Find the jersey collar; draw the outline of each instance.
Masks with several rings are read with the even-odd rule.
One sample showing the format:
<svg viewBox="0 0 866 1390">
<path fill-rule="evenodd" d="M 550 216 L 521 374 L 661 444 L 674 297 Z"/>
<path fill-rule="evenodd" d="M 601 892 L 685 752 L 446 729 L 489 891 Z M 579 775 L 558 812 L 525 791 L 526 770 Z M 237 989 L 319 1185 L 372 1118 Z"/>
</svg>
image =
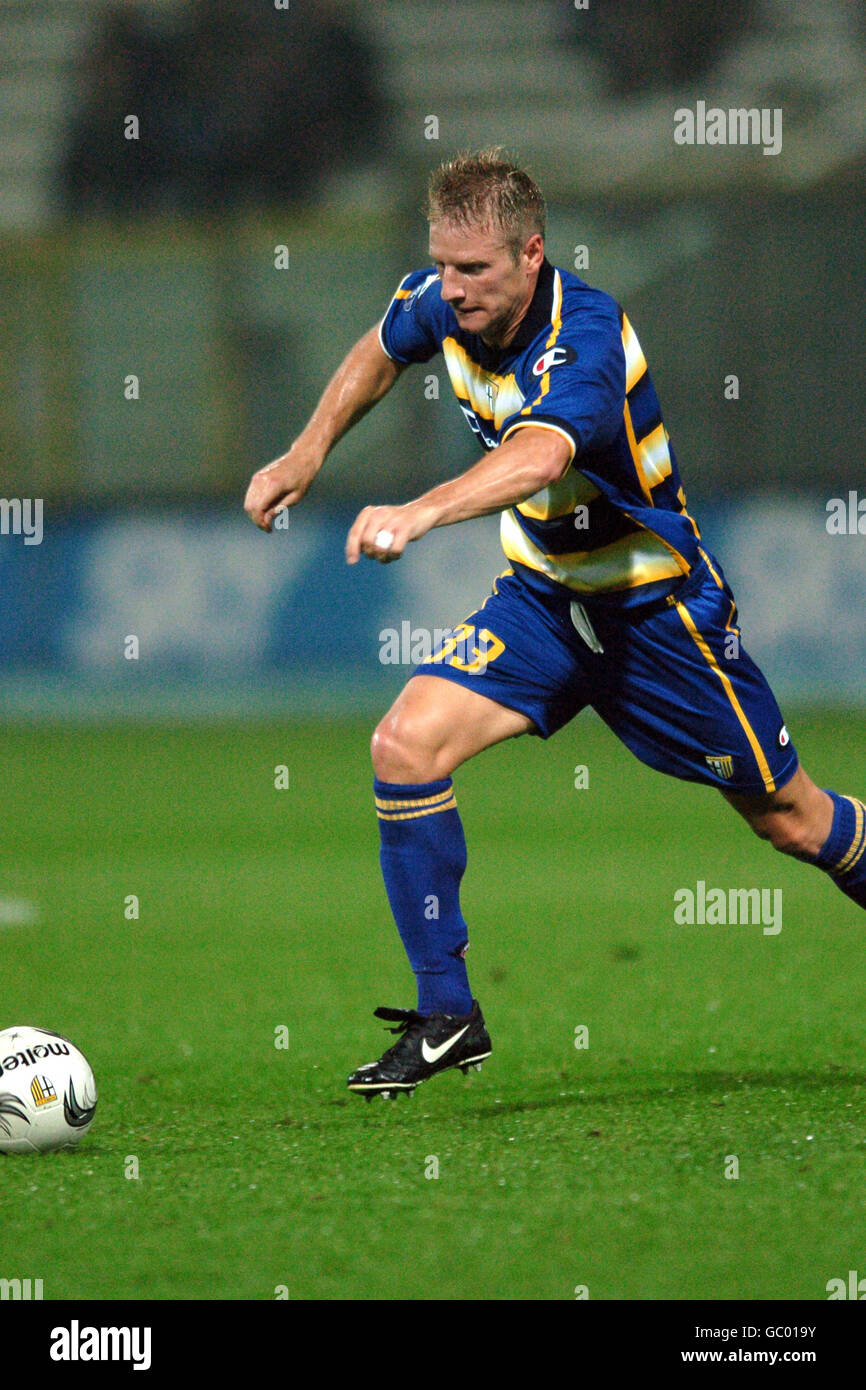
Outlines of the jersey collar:
<svg viewBox="0 0 866 1390">
<path fill-rule="evenodd" d="M 545 256 L 540 270 L 535 290 L 526 313 L 506 350 L 510 352 L 528 347 L 534 340 L 551 322 L 553 305 L 554 267 Z"/>
</svg>

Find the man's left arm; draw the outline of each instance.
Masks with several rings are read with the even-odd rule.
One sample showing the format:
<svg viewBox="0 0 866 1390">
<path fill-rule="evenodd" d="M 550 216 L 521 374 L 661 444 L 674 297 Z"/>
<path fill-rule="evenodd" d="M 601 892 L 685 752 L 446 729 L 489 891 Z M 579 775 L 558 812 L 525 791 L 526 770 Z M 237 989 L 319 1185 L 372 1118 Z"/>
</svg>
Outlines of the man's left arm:
<svg viewBox="0 0 866 1390">
<path fill-rule="evenodd" d="M 347 536 L 346 561 L 353 565 L 364 554 L 385 563 L 399 558 L 408 543 L 419 539 L 432 529 L 505 510 L 555 482 L 564 474 L 573 456 L 572 446 L 562 433 L 542 427 L 527 426 L 520 429 L 463 474 L 436 487 L 414 500 L 401 506 L 379 506 L 363 508 Z"/>
</svg>

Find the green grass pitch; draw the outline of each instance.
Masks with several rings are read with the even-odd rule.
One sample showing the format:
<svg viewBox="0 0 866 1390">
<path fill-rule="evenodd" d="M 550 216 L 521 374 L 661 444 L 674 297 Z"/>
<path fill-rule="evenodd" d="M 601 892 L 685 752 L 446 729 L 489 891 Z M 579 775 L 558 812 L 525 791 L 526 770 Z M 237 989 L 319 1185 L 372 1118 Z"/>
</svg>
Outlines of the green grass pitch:
<svg viewBox="0 0 866 1390">
<path fill-rule="evenodd" d="M 0 1161 L 0 1277 L 43 1278 L 45 1299 L 271 1299 L 286 1288 L 291 1299 L 573 1299 L 582 1286 L 592 1299 L 826 1299 L 826 1281 L 866 1267 L 862 1233 L 866 1216 L 866 917 L 819 873 L 773 854 L 714 793 L 660 777 L 639 765 L 595 719 L 580 719 L 547 744 L 527 738 L 486 753 L 455 777 L 471 857 L 462 899 L 472 934 L 469 969 L 493 1038 L 494 1054 L 479 1076 L 444 1075 L 393 1103 L 349 1097 L 344 1077 L 391 1041 L 371 1014 L 376 1005 L 412 1006 L 415 995 L 379 877 L 365 722 L 4 729 L 0 898 L 38 902 L 38 922 L 0 927 L 0 1026 L 35 1024 L 68 1034 L 88 1054 L 101 1088 L 97 1120 L 77 1151 Z M 825 785 L 866 792 L 866 718 L 788 712 L 806 770 Z M 783 930 L 767 936 L 759 924 L 677 926 L 673 893 L 702 879 L 708 886 L 782 889 Z M 139 919 L 125 918 L 124 901 L 137 894 Z M 288 790 L 273 785 L 279 764 L 289 768 Z M 588 767 L 589 787 L 575 788 L 576 766 Z"/>
</svg>

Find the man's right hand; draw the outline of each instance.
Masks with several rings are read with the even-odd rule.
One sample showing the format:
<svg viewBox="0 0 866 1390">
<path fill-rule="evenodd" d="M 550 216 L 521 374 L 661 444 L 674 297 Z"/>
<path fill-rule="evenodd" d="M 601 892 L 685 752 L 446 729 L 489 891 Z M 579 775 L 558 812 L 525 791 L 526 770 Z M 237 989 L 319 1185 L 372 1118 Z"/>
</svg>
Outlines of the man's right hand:
<svg viewBox="0 0 866 1390">
<path fill-rule="evenodd" d="M 263 530 L 270 531 L 277 512 L 302 500 L 330 450 L 354 423 L 390 390 L 404 367 L 386 354 L 380 342 L 378 326 L 373 326 L 354 346 L 334 374 L 307 425 L 286 453 L 253 475 L 246 496 L 244 506 L 251 519 Z"/>
<path fill-rule="evenodd" d="M 294 506 L 303 498 L 321 466 L 322 460 L 319 454 L 296 443 L 286 453 L 252 475 L 243 506 L 253 522 L 266 532 L 271 532 L 275 514 L 284 508 Z"/>
</svg>

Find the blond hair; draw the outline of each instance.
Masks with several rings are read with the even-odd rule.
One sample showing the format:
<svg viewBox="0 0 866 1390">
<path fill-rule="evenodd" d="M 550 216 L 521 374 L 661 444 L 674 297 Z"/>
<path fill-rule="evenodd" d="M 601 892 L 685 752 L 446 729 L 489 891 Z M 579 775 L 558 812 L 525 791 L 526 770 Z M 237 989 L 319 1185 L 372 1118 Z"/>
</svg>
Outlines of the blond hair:
<svg viewBox="0 0 866 1390">
<path fill-rule="evenodd" d="M 537 232 L 544 238 L 546 227 L 546 206 L 541 192 L 529 174 L 503 157 L 502 147 L 492 147 L 481 151 L 461 153 L 443 163 L 430 175 L 424 212 L 429 222 L 449 222 L 462 227 L 477 226 L 500 230 L 515 260 L 528 238 Z"/>
</svg>

